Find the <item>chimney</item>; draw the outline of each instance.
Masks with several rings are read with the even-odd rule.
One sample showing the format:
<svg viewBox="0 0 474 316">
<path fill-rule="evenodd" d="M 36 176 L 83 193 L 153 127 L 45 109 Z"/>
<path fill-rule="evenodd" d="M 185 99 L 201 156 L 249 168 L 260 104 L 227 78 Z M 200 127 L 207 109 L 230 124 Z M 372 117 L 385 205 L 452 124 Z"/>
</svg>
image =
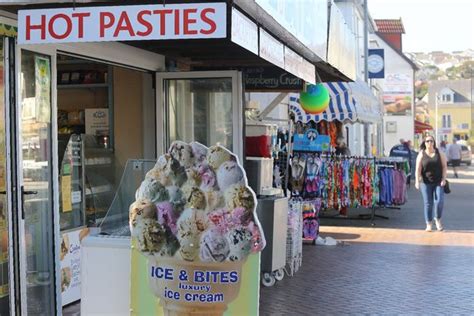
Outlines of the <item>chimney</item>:
<svg viewBox="0 0 474 316">
<path fill-rule="evenodd" d="M 377 35 L 381 36 L 384 40 L 400 51 L 402 51 L 402 36 L 405 32 L 403 24 L 401 18 L 399 19 L 373 19 L 377 27 Z"/>
</svg>

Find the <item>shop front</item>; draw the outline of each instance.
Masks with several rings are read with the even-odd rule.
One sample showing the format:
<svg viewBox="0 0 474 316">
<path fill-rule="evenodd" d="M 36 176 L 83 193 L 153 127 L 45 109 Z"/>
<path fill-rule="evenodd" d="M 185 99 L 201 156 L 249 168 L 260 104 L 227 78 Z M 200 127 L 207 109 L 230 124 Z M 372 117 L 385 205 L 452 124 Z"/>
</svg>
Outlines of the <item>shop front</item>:
<svg viewBox="0 0 474 316">
<path fill-rule="evenodd" d="M 2 290 L 5 310 L 13 314 L 60 314 L 63 306 L 97 292 L 97 296 L 85 299 L 84 313 L 104 312 L 116 306 L 115 314 L 128 313 L 136 299 L 130 297 L 130 276 L 114 279 L 120 271 L 130 271 L 130 260 L 114 261 L 113 249 L 122 249 L 126 259 L 130 257 L 130 232 L 128 226 L 128 206 L 134 199 L 134 192 L 146 173 L 174 140 L 197 141 L 207 146 L 219 143 L 244 160 L 244 123 L 242 70 L 246 67 L 275 68 L 286 71 L 287 76 L 314 83 L 316 79 L 314 65 L 260 27 L 235 6 L 229 6 L 227 2 L 176 4 L 71 8 L 8 7 L 1 21 L 18 28 L 18 42 L 15 34 L 3 34 L 2 43 L 3 81 L 2 114 L 5 118 L 0 143 L 3 156 L 0 162 L 3 219 L 2 252 Z M 258 298 L 258 257 L 250 263 L 256 266 L 252 276 L 257 282 L 253 290 Z M 87 236 L 99 233 L 117 238 L 93 238 Z M 152 16 L 164 17 L 161 24 L 151 20 Z M 103 295 L 105 289 L 117 295 L 108 297 Z M 110 290 L 107 278 L 114 281 L 114 290 Z M 89 278 L 84 280 L 84 270 L 88 270 Z M 81 284 L 86 287 L 81 297 Z"/>
<path fill-rule="evenodd" d="M 373 156 L 372 149 L 376 144 L 376 140 L 378 136 L 376 132 L 376 124 L 381 121 L 381 116 L 377 99 L 372 94 L 367 85 L 359 81 L 354 82 L 327 82 L 322 84 L 327 90 L 330 96 L 327 108 L 319 113 L 315 114 L 308 114 L 301 105 L 299 96 L 295 94 L 290 97 L 289 109 L 294 117 L 295 123 L 299 124 L 301 129 L 310 128 L 316 128 L 321 135 L 329 135 L 331 140 L 331 149 L 328 151 L 335 151 L 338 146 L 338 139 L 343 142 L 353 155 Z"/>
</svg>

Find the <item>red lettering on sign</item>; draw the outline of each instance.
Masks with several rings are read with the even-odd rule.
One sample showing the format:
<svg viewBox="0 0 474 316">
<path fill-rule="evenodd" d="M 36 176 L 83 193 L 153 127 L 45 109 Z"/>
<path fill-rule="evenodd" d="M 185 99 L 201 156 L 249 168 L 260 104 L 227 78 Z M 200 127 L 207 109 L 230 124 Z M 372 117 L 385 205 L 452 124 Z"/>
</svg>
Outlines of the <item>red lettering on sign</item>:
<svg viewBox="0 0 474 316">
<path fill-rule="evenodd" d="M 105 29 L 108 28 L 112 27 L 115 21 L 114 15 L 110 12 L 101 12 L 100 15 L 100 22 L 99 26 L 100 32 L 100 37 L 104 37 L 105 33 Z M 108 22 L 106 24 L 106 18 L 108 18 Z"/>
<path fill-rule="evenodd" d="M 152 33 L 153 28 L 151 23 L 144 19 L 143 15 L 150 15 L 153 13 L 149 10 L 144 10 L 139 12 L 137 17 L 138 23 L 146 27 L 146 31 L 137 31 L 136 35 L 137 34 L 139 36 L 146 36 Z"/>
<path fill-rule="evenodd" d="M 183 12 L 183 25 L 184 25 L 183 29 L 183 33 L 186 35 L 191 35 L 199 33 L 196 31 L 198 30 L 192 30 L 188 27 L 192 24 L 195 24 L 197 20 L 189 18 L 189 15 L 197 12 L 197 9 L 184 9 Z"/>
<path fill-rule="evenodd" d="M 45 15 L 41 15 L 41 23 L 37 25 L 31 25 L 31 16 L 27 15 L 26 16 L 26 20 L 25 24 L 26 32 L 26 40 L 30 40 L 31 38 L 31 30 L 35 30 L 39 29 L 41 32 L 41 39 L 44 40 L 45 38 L 45 33 L 46 17 Z"/>
<path fill-rule="evenodd" d="M 84 19 L 85 17 L 89 17 L 91 15 L 89 12 L 86 12 L 82 13 L 73 13 L 72 16 L 73 18 L 77 18 L 78 24 L 78 38 L 83 38 L 84 28 Z"/>
<path fill-rule="evenodd" d="M 116 37 L 118 36 L 119 32 L 124 31 L 128 31 L 131 37 L 135 36 L 135 32 L 134 31 L 130 20 L 126 11 L 122 12 L 119 19 L 113 36 Z"/>
<path fill-rule="evenodd" d="M 200 31 L 201 34 L 209 35 L 215 32 L 217 28 L 217 26 L 214 20 L 213 20 L 207 16 L 207 13 L 211 13 L 215 14 L 215 9 L 211 8 L 208 8 L 201 11 L 201 17 L 202 21 L 208 24 L 210 28 L 206 30 L 202 29 Z"/>
<path fill-rule="evenodd" d="M 166 31 L 166 16 L 167 14 L 171 14 L 174 11 L 170 9 L 165 9 L 167 10 L 154 10 L 153 13 L 159 15 L 160 21 L 160 35 L 165 35 Z"/>
<path fill-rule="evenodd" d="M 70 17 L 65 14 L 58 14 L 53 16 L 50 20 L 48 24 L 48 31 L 52 38 L 57 39 L 63 39 L 69 36 L 72 31 L 72 23 Z M 59 34 L 55 32 L 54 27 L 55 22 L 59 19 L 63 19 L 66 23 L 66 29 L 64 33 L 63 34 Z"/>
<path fill-rule="evenodd" d="M 175 20 L 174 22 L 175 26 L 175 30 L 174 30 L 176 35 L 178 35 L 180 32 L 180 12 L 177 8 L 175 11 Z"/>
</svg>

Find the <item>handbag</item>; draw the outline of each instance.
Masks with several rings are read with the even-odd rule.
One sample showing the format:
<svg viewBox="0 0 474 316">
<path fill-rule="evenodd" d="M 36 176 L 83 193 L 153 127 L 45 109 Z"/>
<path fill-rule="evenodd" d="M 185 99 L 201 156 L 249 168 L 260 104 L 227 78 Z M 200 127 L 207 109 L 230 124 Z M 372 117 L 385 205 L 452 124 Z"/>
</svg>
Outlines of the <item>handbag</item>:
<svg viewBox="0 0 474 316">
<path fill-rule="evenodd" d="M 447 194 L 451 193 L 450 187 L 449 185 L 449 181 L 447 180 L 445 180 L 444 193 Z"/>
</svg>

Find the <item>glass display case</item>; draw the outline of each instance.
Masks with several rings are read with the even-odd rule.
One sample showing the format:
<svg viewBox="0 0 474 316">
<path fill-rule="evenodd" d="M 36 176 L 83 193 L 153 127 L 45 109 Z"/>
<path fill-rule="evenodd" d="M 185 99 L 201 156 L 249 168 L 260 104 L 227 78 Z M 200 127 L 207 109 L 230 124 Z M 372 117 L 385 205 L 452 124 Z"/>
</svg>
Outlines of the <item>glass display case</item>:
<svg viewBox="0 0 474 316">
<path fill-rule="evenodd" d="M 59 156 L 61 163 L 59 172 L 60 194 L 60 225 L 61 231 L 71 230 L 85 226 L 98 226 L 106 214 L 113 199 L 115 192 L 115 177 L 116 171 L 114 155 L 112 150 L 104 147 L 103 143 L 96 136 L 81 134 L 59 134 L 58 141 Z"/>
<path fill-rule="evenodd" d="M 83 145 L 81 135 L 74 134 L 70 135 L 61 135 L 58 139 L 59 157 L 61 160 L 61 167 L 59 171 L 60 199 L 59 207 L 60 211 L 60 227 L 61 231 L 68 230 L 75 228 L 80 227 L 85 225 L 84 200 L 83 194 L 84 180 L 83 155 Z"/>
<path fill-rule="evenodd" d="M 130 236 L 129 221 L 129 207 L 135 200 L 135 192 L 145 178 L 146 173 L 154 167 L 156 160 L 135 159 L 131 159 L 127 161 L 119 186 L 116 191 L 114 198 L 106 215 L 100 226 L 101 235 L 122 236 Z"/>
<path fill-rule="evenodd" d="M 120 178 L 121 172 L 121 167 L 117 164 L 113 150 L 107 147 L 107 143 L 103 141 L 103 137 L 90 135 L 82 135 L 84 144 L 85 194 L 85 206 L 86 222 L 88 226 L 99 226 L 107 213 L 115 194 L 117 187 L 116 179 Z"/>
</svg>

